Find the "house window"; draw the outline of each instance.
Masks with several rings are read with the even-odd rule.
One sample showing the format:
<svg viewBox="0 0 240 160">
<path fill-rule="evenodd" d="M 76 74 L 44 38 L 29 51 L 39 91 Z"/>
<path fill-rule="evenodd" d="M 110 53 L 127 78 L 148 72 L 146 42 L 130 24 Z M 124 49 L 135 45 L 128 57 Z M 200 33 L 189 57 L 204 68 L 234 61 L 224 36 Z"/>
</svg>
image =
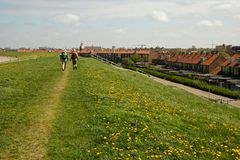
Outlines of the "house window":
<svg viewBox="0 0 240 160">
<path fill-rule="evenodd" d="M 232 68 L 234 69 L 234 76 L 238 76 L 239 72 L 239 68 L 237 67 Z"/>
<path fill-rule="evenodd" d="M 225 73 L 229 74 L 229 67 L 224 67 L 225 69 Z"/>
</svg>

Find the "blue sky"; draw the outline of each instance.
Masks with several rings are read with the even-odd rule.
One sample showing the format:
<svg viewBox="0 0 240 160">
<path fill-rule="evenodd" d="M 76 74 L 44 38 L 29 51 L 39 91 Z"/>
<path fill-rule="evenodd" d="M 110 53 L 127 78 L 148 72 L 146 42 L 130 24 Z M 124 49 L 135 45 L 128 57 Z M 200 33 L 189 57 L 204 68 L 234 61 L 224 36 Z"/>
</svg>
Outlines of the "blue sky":
<svg viewBox="0 0 240 160">
<path fill-rule="evenodd" d="M 141 44 L 145 44 L 149 47 L 153 46 L 168 47 L 180 47 L 187 48 L 193 45 L 200 47 L 211 47 L 211 44 L 227 44 L 240 45 L 240 0 L 145 0 L 69 0 L 67 1 L 61 0 L 0 0 L 0 47 L 26 47 L 35 48 L 41 46 L 57 47 L 61 48 L 78 47 L 81 41 L 86 45 L 99 45 L 105 47 L 117 46 L 118 47 L 135 47 Z"/>
</svg>

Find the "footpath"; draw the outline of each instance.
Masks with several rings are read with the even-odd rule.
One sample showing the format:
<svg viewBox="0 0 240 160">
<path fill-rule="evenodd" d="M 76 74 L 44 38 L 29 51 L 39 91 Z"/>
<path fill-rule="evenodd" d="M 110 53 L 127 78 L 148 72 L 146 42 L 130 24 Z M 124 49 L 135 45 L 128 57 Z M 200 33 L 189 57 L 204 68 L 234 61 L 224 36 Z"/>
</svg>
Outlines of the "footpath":
<svg viewBox="0 0 240 160">
<path fill-rule="evenodd" d="M 30 57 L 18 58 L 10 57 L 0 56 L 0 64 L 1 64 L 5 63 L 3 64 L 10 63 L 18 62 L 25 61 L 35 59 L 37 59 L 36 55 L 35 57 Z"/>
<path fill-rule="evenodd" d="M 50 95 L 48 100 L 43 102 L 40 102 L 39 106 L 42 107 L 43 112 L 39 115 L 37 121 L 26 129 L 26 137 L 19 143 L 22 144 L 18 147 L 20 154 L 20 159 L 36 160 L 45 159 L 46 157 L 47 149 L 48 137 L 52 130 L 53 120 L 55 119 L 56 111 L 57 107 L 60 105 L 61 99 L 62 94 L 66 86 L 68 79 L 68 75 L 70 68 L 68 67 L 63 73 L 63 74 L 56 84 L 53 88 Z"/>
<path fill-rule="evenodd" d="M 9 57 L 4 56 L 0 56 L 0 63 L 9 62 L 9 61 L 13 61 L 17 60 L 17 58 Z"/>
</svg>

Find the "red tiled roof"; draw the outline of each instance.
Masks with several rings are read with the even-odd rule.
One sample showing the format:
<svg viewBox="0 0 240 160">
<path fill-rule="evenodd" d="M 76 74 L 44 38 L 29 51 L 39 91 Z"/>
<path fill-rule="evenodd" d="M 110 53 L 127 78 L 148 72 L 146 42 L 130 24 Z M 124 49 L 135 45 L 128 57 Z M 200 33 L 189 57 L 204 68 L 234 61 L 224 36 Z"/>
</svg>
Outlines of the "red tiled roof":
<svg viewBox="0 0 240 160">
<path fill-rule="evenodd" d="M 189 58 L 187 62 L 187 63 L 192 64 L 198 64 L 200 62 L 200 58 L 203 56 L 206 56 L 203 54 L 195 54 L 194 56 L 190 57 Z"/>
<path fill-rule="evenodd" d="M 209 65 L 213 63 L 219 56 L 220 55 L 214 54 L 205 61 L 200 64 L 202 65 Z"/>
<path fill-rule="evenodd" d="M 165 62 L 169 57 L 170 59 L 170 55 L 168 54 L 160 54 L 159 57 L 160 60 L 164 60 Z"/>
<path fill-rule="evenodd" d="M 135 52 L 137 53 L 135 54 L 144 54 L 149 55 L 150 53 L 150 51 L 148 50 L 140 50 Z"/>
<path fill-rule="evenodd" d="M 170 62 L 175 62 L 177 58 L 174 56 L 172 57 L 171 57 L 168 59 L 166 60 Z"/>
<path fill-rule="evenodd" d="M 134 54 L 135 51 L 133 50 L 115 50 L 111 52 L 114 52 L 112 53 L 119 54 Z"/>
<path fill-rule="evenodd" d="M 230 60 L 228 59 L 226 60 L 225 60 L 221 66 L 226 66 L 230 64 Z"/>
<path fill-rule="evenodd" d="M 238 59 L 236 58 L 240 58 L 240 54 L 235 54 L 234 53 L 233 58 Z"/>
<path fill-rule="evenodd" d="M 134 50 L 97 50 L 92 52 L 95 54 L 136 54 L 145 55 L 149 55 L 150 53 L 150 51 L 146 50 L 136 50 L 138 51 Z"/>
<path fill-rule="evenodd" d="M 180 62 L 181 58 L 182 60 L 183 54 L 182 55 L 181 53 L 177 55 L 176 58 L 176 62 Z"/>
<path fill-rule="evenodd" d="M 33 50 L 24 50 L 18 49 L 17 52 L 23 52 L 21 53 L 26 52 L 24 53 L 29 52 L 33 52 Z"/>
<path fill-rule="evenodd" d="M 235 60 L 234 62 L 229 65 L 229 67 L 234 67 L 238 65 L 239 64 L 238 61 Z"/>
<path fill-rule="evenodd" d="M 199 62 L 199 56 L 200 56 L 202 55 L 198 53 L 196 54 L 191 54 L 185 57 L 184 58 L 182 62 L 182 63 L 189 64 L 194 64 Z"/>
<path fill-rule="evenodd" d="M 97 50 L 99 51 L 94 51 L 95 54 L 111 54 L 112 52 L 112 50 Z"/>
<path fill-rule="evenodd" d="M 230 58 L 233 58 L 233 62 L 231 63 L 230 59 L 228 59 L 228 63 L 229 61 L 228 65 L 229 67 L 233 67 L 238 66 L 239 62 L 238 64 L 238 58 L 240 58 L 240 54 L 235 54 Z"/>
<path fill-rule="evenodd" d="M 215 54 L 208 54 L 202 53 L 204 54 L 197 53 L 193 54 L 179 53 L 181 54 L 172 53 L 168 53 L 166 54 L 161 54 L 159 55 L 159 59 L 163 61 L 174 62 L 176 62 L 188 64 L 196 64 L 207 65 L 211 65 L 216 59 L 220 58 L 221 55 Z M 226 65 L 233 66 L 240 66 L 239 61 L 238 63 L 238 58 L 240 58 L 240 54 L 236 54 L 231 57 L 234 58 L 234 61 L 231 65 L 230 63 L 230 59 L 225 60 L 222 56 L 221 58 L 221 62 L 222 61 L 220 65 L 223 66 L 228 66 Z M 216 74 L 220 72 L 220 70 L 218 66 L 217 69 L 214 69 L 213 74 Z M 203 62 L 201 62 L 201 58 L 205 58 L 206 60 Z"/>
<path fill-rule="evenodd" d="M 77 54 L 90 54 L 91 52 L 91 50 L 85 49 L 77 52 L 79 53 Z"/>
<path fill-rule="evenodd" d="M 220 67 L 216 67 L 212 72 L 211 70 L 210 74 L 215 75 L 216 75 L 221 72 L 221 67 L 219 66 Z"/>
<path fill-rule="evenodd" d="M 192 55 L 187 54 L 183 53 L 185 54 L 182 54 L 179 58 L 178 62 L 183 63 L 184 63 L 185 60 L 190 56 Z"/>
<path fill-rule="evenodd" d="M 48 50 L 32 49 L 34 50 L 29 49 L 21 50 L 20 50 L 20 49 L 16 51 L 18 52 L 26 52 L 24 53 L 29 52 L 48 52 Z"/>
<path fill-rule="evenodd" d="M 190 64 L 194 61 L 192 60 L 195 60 L 196 57 L 200 55 L 198 53 L 196 54 L 187 54 L 179 58 L 178 62 L 183 63 Z"/>
</svg>

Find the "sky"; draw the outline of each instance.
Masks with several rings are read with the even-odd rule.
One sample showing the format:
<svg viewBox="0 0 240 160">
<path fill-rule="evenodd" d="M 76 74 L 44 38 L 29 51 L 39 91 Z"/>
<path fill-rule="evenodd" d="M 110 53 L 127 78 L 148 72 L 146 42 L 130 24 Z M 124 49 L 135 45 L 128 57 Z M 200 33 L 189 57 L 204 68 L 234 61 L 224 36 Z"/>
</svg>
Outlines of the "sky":
<svg viewBox="0 0 240 160">
<path fill-rule="evenodd" d="M 240 0 L 0 0 L 0 48 L 9 47 L 13 48 L 26 47 L 34 48 L 43 47 L 69 48 L 74 47 L 78 47 L 82 41 L 85 46 L 91 45 L 107 47 L 111 48 L 111 46 L 132 48 L 139 47 L 144 44 L 148 47 L 183 48 L 191 48 L 193 45 L 197 47 L 210 47 L 220 44 L 225 44 L 240 45 Z"/>
</svg>

